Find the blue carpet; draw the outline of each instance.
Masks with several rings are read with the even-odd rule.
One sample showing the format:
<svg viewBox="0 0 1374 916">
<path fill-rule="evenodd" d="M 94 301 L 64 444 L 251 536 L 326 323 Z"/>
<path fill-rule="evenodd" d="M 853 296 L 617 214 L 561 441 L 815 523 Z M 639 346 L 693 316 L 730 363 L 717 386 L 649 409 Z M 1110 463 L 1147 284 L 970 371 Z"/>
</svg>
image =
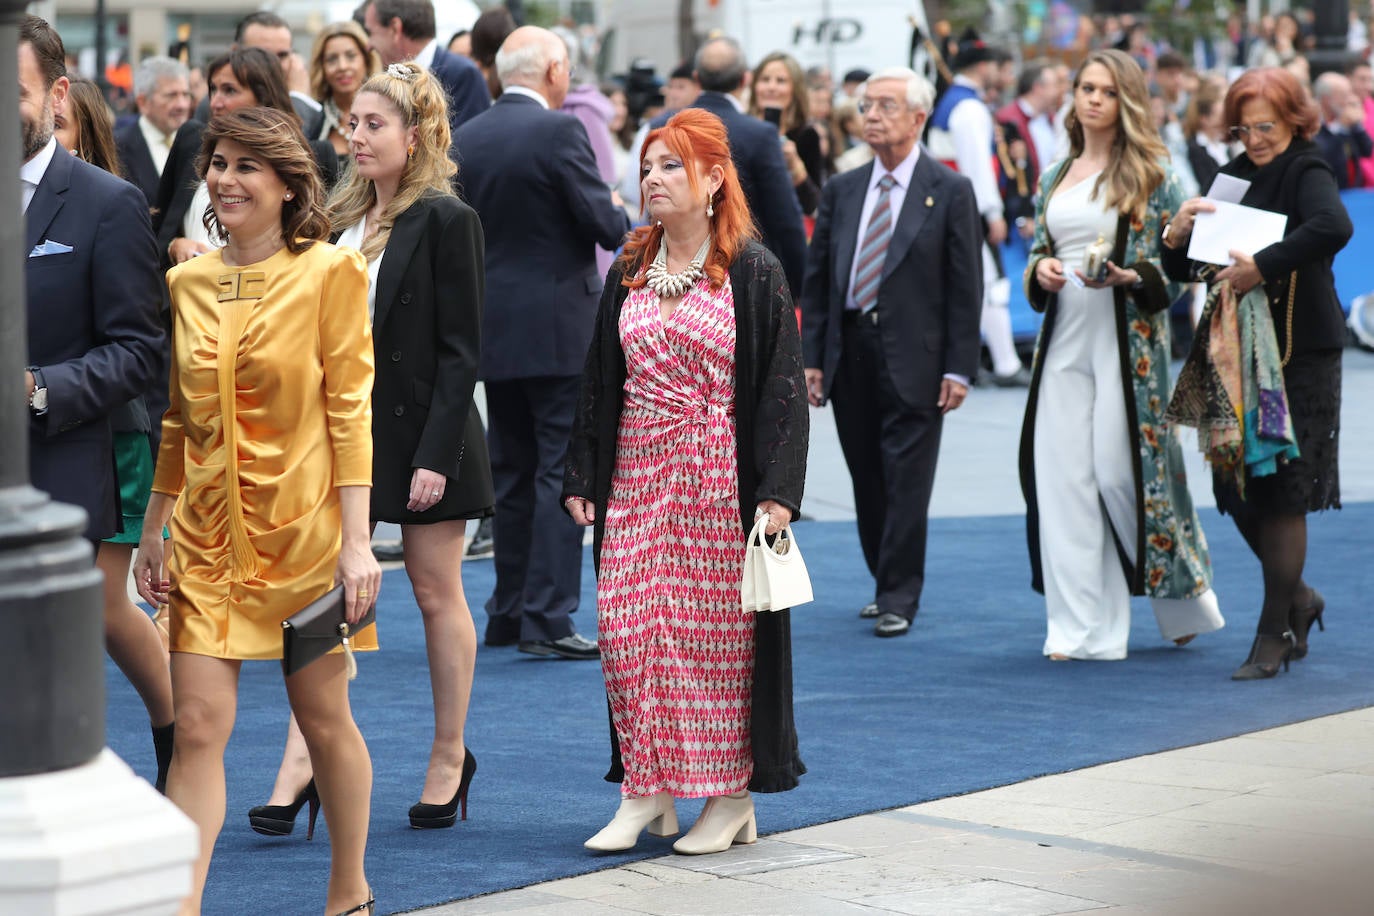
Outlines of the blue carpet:
<svg viewBox="0 0 1374 916">
<path fill-rule="evenodd" d="M 932 525 L 925 606 L 907 638 L 877 641 L 855 611 L 872 596 L 852 523 L 804 523 L 796 527 L 811 570 L 817 601 L 794 613 L 795 697 L 802 751 L 810 771 L 796 792 L 756 798 L 761 829 L 773 832 L 963 793 L 1374 704 L 1369 652 L 1374 640 L 1368 597 L 1374 590 L 1367 533 L 1374 527 L 1374 503 L 1312 518 L 1308 571 L 1328 601 L 1328 632 L 1313 634 L 1313 654 L 1273 681 L 1237 684 L 1227 678 L 1248 652 L 1261 596 L 1257 565 L 1228 521 L 1210 511 L 1204 513 L 1226 627 L 1181 651 L 1161 644 L 1146 602 L 1136 602 L 1131 656 L 1126 662 L 1052 664 L 1042 658 L 1043 604 L 1029 589 L 1021 516 L 937 520 Z M 403 572 L 387 573 L 379 615 L 383 652 L 364 657 L 353 693 L 355 712 L 372 751 L 375 773 L 368 869 L 382 912 L 395 912 L 585 872 L 670 852 L 670 840 L 646 837 L 636 852 L 611 856 L 591 856 L 580 843 L 604 824 L 617 804 L 617 788 L 601 780 L 607 763 L 605 703 L 599 665 L 532 658 L 508 649 L 480 649 L 467 739 L 480 765 L 471 791 L 470 820 L 446 831 L 413 831 L 405 818 L 422 782 L 432 728 L 421 626 Z M 277 664 L 245 665 L 237 729 L 227 757 L 229 810 L 207 887 L 206 914 L 316 912 L 326 881 L 328 846 L 322 820 L 314 843 L 303 840 L 304 814 L 294 837 L 275 841 L 251 833 L 244 814 L 269 791 L 285 730 L 285 699 Z M 154 768 L 144 712 L 134 692 L 110 665 L 109 744 L 148 777 Z M 491 562 L 472 562 L 464 571 L 467 594 L 478 609 L 492 589 Z M 595 627 L 589 551 L 580 626 L 588 636 Z M 700 803 L 681 803 L 679 814 L 690 825 Z"/>
</svg>

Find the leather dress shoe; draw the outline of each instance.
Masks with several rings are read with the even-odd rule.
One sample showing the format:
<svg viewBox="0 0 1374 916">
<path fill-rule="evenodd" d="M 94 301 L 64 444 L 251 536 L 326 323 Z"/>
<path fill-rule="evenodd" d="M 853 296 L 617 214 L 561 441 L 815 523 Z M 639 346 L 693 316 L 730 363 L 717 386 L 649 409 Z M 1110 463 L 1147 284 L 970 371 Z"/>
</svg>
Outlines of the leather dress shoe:
<svg viewBox="0 0 1374 916">
<path fill-rule="evenodd" d="M 1023 366 L 1016 371 L 1008 375 L 992 375 L 992 382 L 995 387 L 1006 388 L 1020 387 L 1025 388 L 1030 387 L 1032 380 L 1031 372 Z"/>
<path fill-rule="evenodd" d="M 477 530 L 466 548 L 464 555 L 466 559 L 479 559 L 492 557 L 494 553 L 494 539 L 492 531 L 492 519 L 488 517 L 480 520 Z"/>
<path fill-rule="evenodd" d="M 893 637 L 906 634 L 910 628 L 911 622 L 900 615 L 892 613 L 883 613 L 878 619 L 874 629 L 875 635 L 879 637 Z"/>
<path fill-rule="evenodd" d="M 539 656 L 557 656 L 563 658 L 577 660 L 593 660 L 601 658 L 597 641 L 589 640 L 577 633 L 568 636 L 555 640 L 521 641 L 518 646 L 519 652 Z"/>
<path fill-rule="evenodd" d="M 387 562 L 400 561 L 404 559 L 403 545 L 399 540 L 390 542 L 380 542 L 372 545 L 372 552 L 376 560 L 380 562 Z"/>
<path fill-rule="evenodd" d="M 880 612 L 876 602 L 872 602 L 863 606 L 859 611 L 859 617 L 862 619 L 872 619 L 880 616 Z"/>
</svg>

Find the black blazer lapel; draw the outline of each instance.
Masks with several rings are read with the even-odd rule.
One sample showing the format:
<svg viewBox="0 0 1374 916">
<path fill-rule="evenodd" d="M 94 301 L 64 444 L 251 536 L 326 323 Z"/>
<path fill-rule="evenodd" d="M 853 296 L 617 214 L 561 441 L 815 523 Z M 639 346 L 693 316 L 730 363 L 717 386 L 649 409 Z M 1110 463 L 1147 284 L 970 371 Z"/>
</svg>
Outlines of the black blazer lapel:
<svg viewBox="0 0 1374 916">
<path fill-rule="evenodd" d="M 938 190 L 938 178 L 928 151 L 922 148 L 904 202 L 893 229 L 883 267 L 882 280 L 886 279 L 908 254 L 915 238 L 937 202 L 934 195 Z"/>
<path fill-rule="evenodd" d="M 56 148 L 50 164 L 39 184 L 26 212 L 25 256 L 43 241 L 44 235 L 63 206 L 65 193 L 70 185 L 73 157 L 59 144 Z"/>
<path fill-rule="evenodd" d="M 374 330 L 383 326 L 420 239 L 426 220 L 429 205 L 423 198 L 398 217 L 392 228 L 386 247 L 386 253 L 378 272 L 373 326 Z"/>
<path fill-rule="evenodd" d="M 855 174 L 860 177 L 852 194 L 835 195 L 837 211 L 834 218 L 837 247 L 834 267 L 842 307 L 848 295 L 848 287 L 853 270 L 853 262 L 859 243 L 859 238 L 862 228 L 859 224 L 873 170 L 871 163 L 856 170 Z"/>
</svg>

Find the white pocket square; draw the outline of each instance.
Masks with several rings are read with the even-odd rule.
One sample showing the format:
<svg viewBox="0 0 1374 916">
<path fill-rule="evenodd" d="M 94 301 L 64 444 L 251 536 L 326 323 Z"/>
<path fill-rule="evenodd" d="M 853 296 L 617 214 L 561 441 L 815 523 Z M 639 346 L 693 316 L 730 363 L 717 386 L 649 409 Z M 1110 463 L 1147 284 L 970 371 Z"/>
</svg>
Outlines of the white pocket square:
<svg viewBox="0 0 1374 916">
<path fill-rule="evenodd" d="M 73 251 L 73 246 L 47 239 L 45 239 L 42 243 L 34 247 L 27 257 L 32 258 L 58 254 L 69 253 Z"/>
</svg>

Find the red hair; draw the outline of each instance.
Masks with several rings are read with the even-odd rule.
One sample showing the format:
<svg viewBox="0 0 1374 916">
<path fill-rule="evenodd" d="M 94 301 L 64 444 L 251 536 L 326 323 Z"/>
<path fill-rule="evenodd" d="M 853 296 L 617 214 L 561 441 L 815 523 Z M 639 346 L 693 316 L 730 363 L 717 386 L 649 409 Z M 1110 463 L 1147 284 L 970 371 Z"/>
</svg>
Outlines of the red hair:
<svg viewBox="0 0 1374 916">
<path fill-rule="evenodd" d="M 1279 66 L 1246 70 L 1230 88 L 1224 101 L 1224 115 L 1227 126 L 1240 125 L 1241 109 L 1249 102 L 1260 99 L 1269 103 L 1282 121 L 1290 126 L 1294 134 L 1304 139 L 1311 139 L 1321 126 L 1318 109 L 1299 80 L 1289 71 Z"/>
<path fill-rule="evenodd" d="M 731 155 L 726 127 L 717 116 L 702 109 L 687 108 L 673 116 L 663 127 L 649 132 L 640 151 L 639 162 L 653 142 L 660 141 L 682 161 L 692 192 L 698 192 L 699 175 L 719 166 L 723 172 L 723 180 L 712 201 L 714 214 L 710 219 L 711 247 L 703 269 L 711 284 L 716 289 L 724 284 L 730 266 L 749 239 L 758 237 Z M 623 266 L 625 286 L 635 288 L 645 285 L 644 272 L 656 256 L 662 242 L 663 230 L 659 224 L 636 228 L 626 241 L 620 261 Z"/>
</svg>

